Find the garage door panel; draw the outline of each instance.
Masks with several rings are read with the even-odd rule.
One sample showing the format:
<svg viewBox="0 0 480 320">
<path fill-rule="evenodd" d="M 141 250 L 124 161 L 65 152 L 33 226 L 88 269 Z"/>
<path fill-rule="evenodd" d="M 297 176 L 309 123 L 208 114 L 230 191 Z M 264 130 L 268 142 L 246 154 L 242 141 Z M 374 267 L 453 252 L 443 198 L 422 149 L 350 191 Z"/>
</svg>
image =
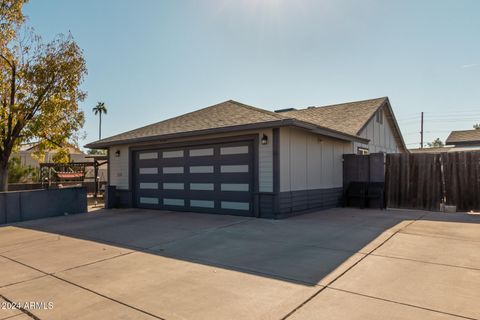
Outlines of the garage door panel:
<svg viewBox="0 0 480 320">
<path fill-rule="evenodd" d="M 137 194 L 138 192 L 139 196 L 154 197 L 158 197 L 159 195 L 159 190 L 149 189 L 140 189 L 139 187 Z"/>
<path fill-rule="evenodd" d="M 180 183 L 185 181 L 185 175 L 179 174 L 171 174 L 167 175 L 159 175 L 158 181 L 162 183 Z"/>
<path fill-rule="evenodd" d="M 248 193 L 244 193 L 244 194 L 237 192 L 222 192 L 218 199 L 221 201 L 234 201 L 249 202 L 251 198 L 251 195 Z"/>
<path fill-rule="evenodd" d="M 187 163 L 188 162 L 184 159 L 170 158 L 172 159 L 163 159 L 157 162 L 159 166 L 163 167 L 168 166 L 176 167 L 177 166 L 185 166 Z"/>
<path fill-rule="evenodd" d="M 185 211 L 251 215 L 253 211 L 253 147 L 251 142 L 236 142 L 223 144 L 167 149 L 139 151 L 135 153 L 135 177 L 135 202 L 138 207 Z"/>
<path fill-rule="evenodd" d="M 204 157 L 191 157 L 187 163 L 187 164 L 196 165 L 211 165 L 217 161 L 218 159 L 218 157 L 211 156 L 208 156 Z"/>
<path fill-rule="evenodd" d="M 251 181 L 250 175 L 244 174 L 230 173 L 232 174 L 226 173 L 222 175 L 221 183 L 250 183 Z"/>
<path fill-rule="evenodd" d="M 209 191 L 191 190 L 189 192 L 189 197 L 193 199 L 215 199 L 217 196 L 218 198 L 218 192 L 216 192 L 213 190 Z"/>
<path fill-rule="evenodd" d="M 190 174 L 188 177 L 189 181 L 192 183 L 216 183 L 218 180 L 219 182 L 219 176 L 215 174 Z"/>
<path fill-rule="evenodd" d="M 136 183 L 136 188 L 139 188 L 139 184 L 142 183 L 146 182 L 147 183 L 151 183 L 160 181 L 160 175 L 156 175 L 150 174 L 152 175 L 141 175 L 139 180 L 140 181 Z"/>
<path fill-rule="evenodd" d="M 250 155 L 231 155 L 229 156 L 221 156 L 219 157 L 222 164 L 245 164 L 249 163 Z"/>
</svg>

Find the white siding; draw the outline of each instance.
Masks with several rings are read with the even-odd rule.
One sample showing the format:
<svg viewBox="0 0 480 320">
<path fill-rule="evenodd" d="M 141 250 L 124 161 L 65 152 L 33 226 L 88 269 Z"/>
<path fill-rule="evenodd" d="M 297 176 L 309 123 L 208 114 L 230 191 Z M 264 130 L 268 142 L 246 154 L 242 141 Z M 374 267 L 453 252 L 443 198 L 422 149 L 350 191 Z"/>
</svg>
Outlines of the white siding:
<svg viewBox="0 0 480 320">
<path fill-rule="evenodd" d="M 317 135 L 298 129 L 292 127 L 280 128 L 280 191 L 312 190 L 313 189 L 342 187 L 343 177 L 343 164 L 342 155 L 349 152 L 352 148 L 350 143 Z"/>
<path fill-rule="evenodd" d="M 357 153 L 357 147 L 364 147 L 369 149 L 369 153 L 376 153 L 380 152 L 391 153 L 395 153 L 400 151 L 395 139 L 392 129 L 386 116 L 384 111 L 383 124 L 377 122 L 375 116 L 370 120 L 365 128 L 360 132 L 359 136 L 369 139 L 370 141 L 368 145 L 359 143 L 353 143 L 353 153 Z"/>
<path fill-rule="evenodd" d="M 119 189 L 129 189 L 129 151 L 128 146 L 114 146 L 109 148 L 109 160 L 110 180 L 109 185 L 115 186 Z M 120 157 L 115 156 L 117 151 L 120 151 Z"/>
</svg>

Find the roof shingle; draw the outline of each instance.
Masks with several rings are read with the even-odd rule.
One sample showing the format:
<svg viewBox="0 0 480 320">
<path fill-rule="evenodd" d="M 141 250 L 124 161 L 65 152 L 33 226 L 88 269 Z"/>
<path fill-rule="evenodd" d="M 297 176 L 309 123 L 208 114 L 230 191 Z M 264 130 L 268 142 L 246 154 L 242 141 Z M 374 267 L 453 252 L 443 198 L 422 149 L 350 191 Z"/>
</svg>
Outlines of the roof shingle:
<svg viewBox="0 0 480 320">
<path fill-rule="evenodd" d="M 102 148 L 110 145 L 128 143 L 180 136 L 209 133 L 223 131 L 262 127 L 292 125 L 303 127 L 316 128 L 325 134 L 350 141 L 362 141 L 366 139 L 358 136 L 359 132 L 374 114 L 389 98 L 384 97 L 376 99 L 303 109 L 278 113 L 254 107 L 230 100 L 205 108 L 143 127 L 106 138 L 86 145 L 89 148 Z"/>
<path fill-rule="evenodd" d="M 97 141 L 91 144 L 106 144 L 111 142 L 138 139 L 149 137 L 204 130 L 227 127 L 275 121 L 287 119 L 287 118 L 279 114 L 239 103 L 233 100 L 229 100 L 221 103 L 163 121 L 116 135 Z"/>
<path fill-rule="evenodd" d="M 347 133 L 353 135 L 357 135 L 362 128 L 378 109 L 378 108 L 382 106 L 387 99 L 386 97 L 382 97 L 382 98 L 332 105 L 316 107 L 310 107 L 305 109 L 282 112 L 281 114 L 292 117 L 297 119 L 341 132 Z"/>
<path fill-rule="evenodd" d="M 446 140 L 446 144 L 451 145 L 470 143 L 480 143 L 480 130 L 478 129 L 472 129 L 474 130 L 452 131 Z"/>
</svg>

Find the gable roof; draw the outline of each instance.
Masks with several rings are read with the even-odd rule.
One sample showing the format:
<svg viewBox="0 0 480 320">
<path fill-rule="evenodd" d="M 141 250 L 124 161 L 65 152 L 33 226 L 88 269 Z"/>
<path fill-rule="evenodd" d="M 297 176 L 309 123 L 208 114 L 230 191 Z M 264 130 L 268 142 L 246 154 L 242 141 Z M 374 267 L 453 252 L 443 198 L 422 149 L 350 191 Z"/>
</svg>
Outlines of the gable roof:
<svg viewBox="0 0 480 320">
<path fill-rule="evenodd" d="M 468 144 L 480 143 L 480 130 L 478 129 L 472 129 L 474 130 L 452 131 L 446 140 L 446 145 Z"/>
<path fill-rule="evenodd" d="M 363 129 L 375 115 L 376 111 L 383 107 L 386 118 L 389 122 L 396 140 L 401 149 L 407 150 L 387 97 L 380 98 L 318 107 L 311 107 L 299 110 L 293 109 L 287 109 L 281 112 L 274 112 L 250 106 L 236 101 L 230 100 L 192 112 L 93 142 L 86 145 L 87 148 L 105 148 L 112 145 L 151 141 L 161 139 L 176 138 L 216 133 L 286 126 L 297 126 L 311 131 L 315 133 L 347 141 L 355 141 L 367 144 L 369 140 L 360 136 Z"/>
<path fill-rule="evenodd" d="M 281 114 L 290 116 L 294 118 L 326 127 L 342 132 L 354 135 L 358 135 L 362 129 L 380 107 L 388 100 L 385 96 L 381 98 L 331 105 L 315 107 L 310 107 L 305 109 L 282 112 Z"/>
<path fill-rule="evenodd" d="M 315 132 L 321 134 L 348 141 L 353 141 L 368 142 L 368 140 L 349 133 L 322 126 L 281 114 L 243 104 L 232 100 L 229 100 L 224 102 L 192 112 L 143 127 L 106 138 L 88 144 L 84 147 L 91 148 L 104 148 L 113 145 L 147 141 L 177 137 L 190 136 L 213 133 L 226 132 L 283 126 L 291 125 L 301 127 Z"/>
<path fill-rule="evenodd" d="M 282 112 L 282 114 L 289 116 L 321 126 L 327 127 L 335 130 L 353 135 L 360 135 L 363 130 L 379 109 L 384 110 L 385 117 L 389 123 L 394 137 L 400 149 L 406 152 L 408 152 L 399 127 L 390 104 L 388 97 L 382 97 L 380 98 L 358 101 L 339 104 L 315 107 L 309 107 L 305 109 Z"/>
</svg>

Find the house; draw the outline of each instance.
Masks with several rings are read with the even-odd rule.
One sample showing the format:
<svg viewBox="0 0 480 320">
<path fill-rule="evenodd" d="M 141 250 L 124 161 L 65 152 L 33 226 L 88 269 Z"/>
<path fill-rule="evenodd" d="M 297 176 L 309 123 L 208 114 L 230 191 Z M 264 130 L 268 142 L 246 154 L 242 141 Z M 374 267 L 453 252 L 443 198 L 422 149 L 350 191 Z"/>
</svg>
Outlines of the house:
<svg viewBox="0 0 480 320">
<path fill-rule="evenodd" d="M 437 154 L 441 153 L 452 152 L 453 148 L 449 147 L 426 147 L 424 148 L 413 148 L 409 149 L 409 152 L 412 153 L 424 153 Z"/>
<path fill-rule="evenodd" d="M 474 129 L 472 130 L 452 131 L 446 140 L 446 144 L 453 146 L 450 151 L 465 151 L 480 150 L 480 129 Z"/>
<path fill-rule="evenodd" d="M 383 98 L 319 107 L 311 107 L 304 109 L 285 109 L 272 112 L 230 100 L 206 108 L 90 143 L 85 147 L 107 149 L 109 158 L 109 185 L 116 187 L 117 204 L 122 206 L 154 209 L 233 214 L 270 218 L 284 217 L 305 210 L 338 206 L 342 193 L 342 154 L 354 153 L 384 152 L 390 153 L 407 151 L 388 98 Z"/>
<path fill-rule="evenodd" d="M 28 143 L 26 144 L 22 144 L 17 152 L 13 153 L 11 157 L 16 157 L 20 159 L 20 164 L 25 167 L 31 167 L 37 169 L 40 167 L 40 162 L 53 162 L 54 157 L 57 152 L 56 150 L 50 150 L 45 153 L 43 161 L 41 161 L 33 155 L 38 151 L 38 143 Z M 92 162 L 91 157 L 83 152 L 77 148 L 73 146 L 68 146 L 67 149 L 69 153 L 70 161 L 75 162 Z M 99 181 L 107 181 L 107 164 L 103 164 L 99 169 L 98 176 L 99 174 Z M 92 168 L 88 168 L 90 169 L 86 173 L 86 178 L 93 180 L 94 178 L 94 173 Z"/>
</svg>

